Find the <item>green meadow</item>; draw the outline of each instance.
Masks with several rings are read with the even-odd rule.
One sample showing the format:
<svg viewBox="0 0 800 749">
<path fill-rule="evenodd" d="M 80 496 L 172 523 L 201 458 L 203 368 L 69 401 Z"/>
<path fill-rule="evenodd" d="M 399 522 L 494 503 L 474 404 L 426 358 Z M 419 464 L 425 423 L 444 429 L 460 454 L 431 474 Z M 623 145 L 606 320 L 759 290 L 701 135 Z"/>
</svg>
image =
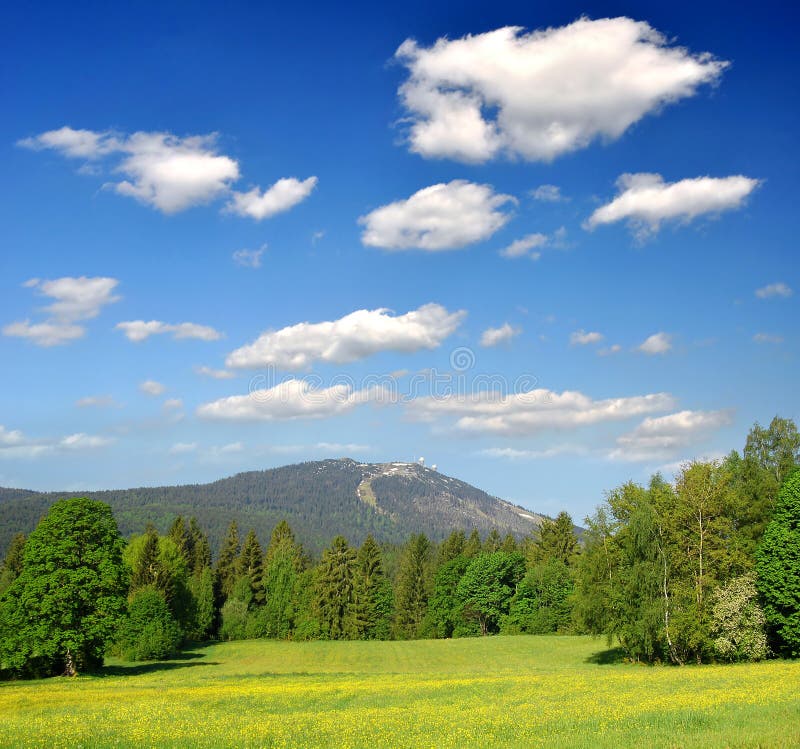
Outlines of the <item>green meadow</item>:
<svg viewBox="0 0 800 749">
<path fill-rule="evenodd" d="M 455 747 L 794 747 L 800 745 L 800 662 L 774 661 L 756 664 L 680 667 L 627 665 L 600 640 L 587 637 L 521 636 L 396 642 L 281 642 L 257 640 L 217 644 L 195 649 L 173 661 L 139 664 L 108 663 L 100 675 L 0 683 L 0 746 L 9 747 Z"/>
</svg>

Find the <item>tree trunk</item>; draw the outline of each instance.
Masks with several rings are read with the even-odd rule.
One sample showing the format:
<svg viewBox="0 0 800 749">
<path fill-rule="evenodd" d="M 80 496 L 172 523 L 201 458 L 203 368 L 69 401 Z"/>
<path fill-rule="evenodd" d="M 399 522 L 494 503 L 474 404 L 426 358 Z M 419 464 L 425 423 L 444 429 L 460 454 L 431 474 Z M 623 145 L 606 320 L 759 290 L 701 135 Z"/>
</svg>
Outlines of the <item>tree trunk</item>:
<svg viewBox="0 0 800 749">
<path fill-rule="evenodd" d="M 73 657 L 69 648 L 68 648 L 66 653 L 65 662 L 65 669 L 63 673 L 64 676 L 73 677 L 77 675 L 77 673 Z"/>
</svg>

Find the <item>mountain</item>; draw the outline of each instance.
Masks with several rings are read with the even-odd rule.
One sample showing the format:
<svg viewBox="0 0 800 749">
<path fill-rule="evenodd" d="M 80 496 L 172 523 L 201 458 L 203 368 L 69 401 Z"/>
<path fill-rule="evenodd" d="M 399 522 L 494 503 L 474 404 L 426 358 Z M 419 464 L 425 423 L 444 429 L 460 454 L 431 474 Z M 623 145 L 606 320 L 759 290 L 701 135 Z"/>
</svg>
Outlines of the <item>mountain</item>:
<svg viewBox="0 0 800 749">
<path fill-rule="evenodd" d="M 494 527 L 502 534 L 511 533 L 519 537 L 533 532 L 544 517 L 488 494 L 468 484 L 416 463 L 360 463 L 347 458 L 303 463 L 262 471 L 247 472 L 206 484 L 84 492 L 40 492 L 0 488 L 0 556 L 15 532 L 29 533 L 54 500 L 70 496 L 86 496 L 110 504 L 123 535 L 142 532 L 147 522 L 153 522 L 160 531 L 165 531 L 176 515 L 194 516 L 209 534 L 213 550 L 218 548 L 229 522 L 236 520 L 242 534 L 252 527 L 265 544 L 275 524 L 286 518 L 300 541 L 313 553 L 317 553 L 339 533 L 358 544 L 371 532 L 379 542 L 403 542 L 412 533 L 424 532 L 432 540 L 442 539 L 454 529 L 478 529 L 483 535 Z"/>
</svg>

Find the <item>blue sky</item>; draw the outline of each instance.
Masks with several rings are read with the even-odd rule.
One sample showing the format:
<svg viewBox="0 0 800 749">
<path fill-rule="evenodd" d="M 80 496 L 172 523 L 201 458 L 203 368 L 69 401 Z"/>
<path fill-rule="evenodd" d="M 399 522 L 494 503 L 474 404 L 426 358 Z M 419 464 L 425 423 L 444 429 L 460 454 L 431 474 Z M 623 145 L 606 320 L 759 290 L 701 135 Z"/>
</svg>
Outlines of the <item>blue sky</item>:
<svg viewBox="0 0 800 749">
<path fill-rule="evenodd" d="M 534 510 L 585 517 L 612 487 L 695 456 L 717 456 L 741 446 L 752 423 L 781 415 L 798 419 L 798 286 L 796 254 L 797 116 L 793 15 L 782 5 L 596 3 L 495 3 L 256 7 L 245 4 L 49 4 L 5 9 L 0 39 L 2 181 L 0 485 L 67 490 L 206 481 L 242 471 L 343 454 L 367 461 L 427 459 L 441 470 Z"/>
</svg>

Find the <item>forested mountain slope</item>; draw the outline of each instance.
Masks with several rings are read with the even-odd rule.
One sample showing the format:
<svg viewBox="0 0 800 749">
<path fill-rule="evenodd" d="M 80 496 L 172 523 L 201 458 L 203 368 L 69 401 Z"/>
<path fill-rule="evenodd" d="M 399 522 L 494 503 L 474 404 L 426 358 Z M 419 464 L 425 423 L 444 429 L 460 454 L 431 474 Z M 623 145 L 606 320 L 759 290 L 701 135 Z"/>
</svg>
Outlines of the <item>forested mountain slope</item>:
<svg viewBox="0 0 800 749">
<path fill-rule="evenodd" d="M 302 543 L 315 554 L 337 534 L 343 534 L 353 543 L 360 543 L 369 532 L 380 542 L 402 542 L 412 533 L 424 532 L 433 540 L 438 540 L 454 529 L 478 529 L 482 534 L 495 527 L 502 534 L 526 535 L 537 527 L 542 516 L 490 495 L 466 483 L 413 463 L 366 464 L 347 459 L 303 463 L 267 470 L 242 473 L 207 484 L 85 492 L 39 492 L 0 488 L 0 556 L 16 531 L 30 532 L 54 500 L 69 496 L 85 496 L 106 502 L 112 507 L 122 534 L 141 533 L 148 521 L 164 532 L 175 515 L 194 516 L 209 533 L 212 546 L 216 550 L 229 523 L 234 519 L 244 531 L 253 527 L 261 539 L 268 539 L 274 524 L 286 518 Z"/>
</svg>

